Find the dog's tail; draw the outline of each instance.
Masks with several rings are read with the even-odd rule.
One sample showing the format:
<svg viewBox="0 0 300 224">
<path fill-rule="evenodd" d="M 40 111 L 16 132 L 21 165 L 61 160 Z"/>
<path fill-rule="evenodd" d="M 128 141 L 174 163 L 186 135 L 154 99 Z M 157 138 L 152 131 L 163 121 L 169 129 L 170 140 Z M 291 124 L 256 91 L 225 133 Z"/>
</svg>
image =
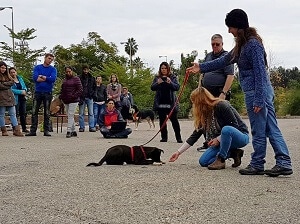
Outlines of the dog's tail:
<svg viewBox="0 0 300 224">
<path fill-rule="evenodd" d="M 106 160 L 106 156 L 104 156 L 98 163 L 94 163 L 93 161 L 93 163 L 89 163 L 87 166 L 87 167 L 90 166 L 101 166 Z"/>
</svg>

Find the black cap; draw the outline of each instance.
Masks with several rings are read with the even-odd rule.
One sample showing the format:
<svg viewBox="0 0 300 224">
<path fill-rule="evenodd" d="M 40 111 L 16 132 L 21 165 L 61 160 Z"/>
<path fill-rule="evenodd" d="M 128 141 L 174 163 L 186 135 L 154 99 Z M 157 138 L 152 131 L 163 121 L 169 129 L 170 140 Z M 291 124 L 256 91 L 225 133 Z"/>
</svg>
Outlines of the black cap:
<svg viewBox="0 0 300 224">
<path fill-rule="evenodd" d="M 228 27 L 232 27 L 240 29 L 245 29 L 249 27 L 248 18 L 246 12 L 245 12 L 241 9 L 234 9 L 227 14 L 225 19 L 225 23 Z"/>
</svg>

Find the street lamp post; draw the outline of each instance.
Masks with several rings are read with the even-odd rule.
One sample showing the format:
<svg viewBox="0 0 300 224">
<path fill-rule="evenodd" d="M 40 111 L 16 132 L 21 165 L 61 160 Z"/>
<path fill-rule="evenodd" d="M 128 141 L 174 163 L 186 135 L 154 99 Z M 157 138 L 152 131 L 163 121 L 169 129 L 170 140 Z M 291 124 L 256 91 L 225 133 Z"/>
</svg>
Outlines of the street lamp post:
<svg viewBox="0 0 300 224">
<path fill-rule="evenodd" d="M 13 7 L 9 6 L 11 7 L 0 7 L 0 11 L 5 10 L 3 9 L 7 9 L 7 8 L 12 10 L 11 17 L 11 29 L 14 34 L 14 20 Z M 12 43 L 13 53 L 15 50 L 14 36 L 12 34 Z"/>
<path fill-rule="evenodd" d="M 129 48 L 130 64 L 130 69 L 132 69 L 132 50 L 131 45 L 132 44 L 128 43 Z M 127 42 L 120 42 L 121 45 L 122 43 L 122 45 L 127 43 Z"/>
<path fill-rule="evenodd" d="M 160 55 L 159 58 L 164 57 L 165 57 L 165 61 L 167 62 L 167 56 L 164 56 Z"/>
</svg>

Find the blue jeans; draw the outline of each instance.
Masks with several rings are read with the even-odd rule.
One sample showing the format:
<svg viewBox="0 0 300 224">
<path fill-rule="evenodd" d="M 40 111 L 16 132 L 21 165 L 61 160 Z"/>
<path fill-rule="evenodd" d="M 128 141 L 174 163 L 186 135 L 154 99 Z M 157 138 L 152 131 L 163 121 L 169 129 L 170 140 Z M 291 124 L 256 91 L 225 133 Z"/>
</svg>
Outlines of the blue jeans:
<svg viewBox="0 0 300 224">
<path fill-rule="evenodd" d="M 44 131 L 50 131 L 50 106 L 52 99 L 52 93 L 50 92 L 40 93 L 42 92 L 36 92 L 34 95 L 33 105 L 32 112 L 32 117 L 31 119 L 32 123 L 30 128 L 30 132 L 35 133 L 37 129 L 38 125 L 38 115 L 41 104 L 43 103 L 44 115 Z"/>
<path fill-rule="evenodd" d="M 5 125 L 5 114 L 6 110 L 7 110 L 10 117 L 10 121 L 11 121 L 13 127 L 18 126 L 18 122 L 16 116 L 16 111 L 15 106 L 0 106 L 0 127 L 4 127 Z"/>
<path fill-rule="evenodd" d="M 88 119 L 89 129 L 94 128 L 94 122 L 93 105 L 93 99 L 85 98 L 83 102 L 83 104 L 79 105 L 79 121 L 80 129 L 85 129 L 85 124 L 84 120 L 85 112 L 85 108 L 87 105 L 88 113 Z"/>
<path fill-rule="evenodd" d="M 274 91 L 272 86 L 268 86 L 264 89 L 266 98 L 265 103 L 260 112 L 254 114 L 253 107 L 255 91 L 251 91 L 245 92 L 245 99 L 246 105 L 251 127 L 252 139 L 252 143 L 254 151 L 251 155 L 251 160 L 250 165 L 255 168 L 263 170 L 264 168 L 267 144 L 267 136 L 275 154 L 276 164 L 282 167 L 291 169 L 292 167 L 288 149 L 284 139 L 280 130 L 277 123 L 274 105 L 273 106 L 274 95 Z"/>
<path fill-rule="evenodd" d="M 99 118 L 101 111 L 105 109 L 105 104 L 100 105 L 96 103 L 93 104 L 94 121 L 94 126 L 99 125 L 99 123 L 98 125 Z"/>
<path fill-rule="evenodd" d="M 221 137 L 220 144 L 217 146 L 212 146 L 207 149 L 202 155 L 199 160 L 199 164 L 204 167 L 206 167 L 212 163 L 216 160 L 216 156 L 218 155 L 223 158 L 226 159 L 230 156 L 230 151 L 243 147 L 249 143 L 249 138 L 248 134 L 243 133 L 237 129 L 231 126 L 224 126 L 221 131 Z"/>
</svg>

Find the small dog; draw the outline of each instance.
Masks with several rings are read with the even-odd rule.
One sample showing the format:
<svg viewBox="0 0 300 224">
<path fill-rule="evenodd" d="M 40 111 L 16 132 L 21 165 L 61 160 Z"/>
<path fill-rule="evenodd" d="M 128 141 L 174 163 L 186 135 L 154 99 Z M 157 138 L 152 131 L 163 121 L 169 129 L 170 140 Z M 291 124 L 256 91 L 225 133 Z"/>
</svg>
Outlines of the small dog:
<svg viewBox="0 0 300 224">
<path fill-rule="evenodd" d="M 142 119 L 146 119 L 147 120 L 151 130 L 152 127 L 155 128 L 154 120 L 155 116 L 155 113 L 151 110 L 144 110 L 140 111 L 136 105 L 133 105 L 131 108 L 131 112 L 133 116 L 133 120 L 135 123 L 135 127 L 137 131 L 138 127 L 138 126 Z"/>
<path fill-rule="evenodd" d="M 155 147 L 150 147 L 136 146 L 130 147 L 126 145 L 117 145 L 108 149 L 106 153 L 102 159 L 97 163 L 90 163 L 86 166 L 101 166 L 105 161 L 107 165 L 124 165 L 124 161 L 126 164 L 143 165 L 148 165 L 152 164 L 161 165 L 165 163 L 161 161 L 160 156 L 162 152 L 165 152 L 163 150 Z"/>
<path fill-rule="evenodd" d="M 54 116 L 60 113 L 63 113 L 64 107 L 64 105 L 62 101 L 57 97 L 58 98 L 53 99 L 50 105 L 50 115 Z"/>
</svg>

